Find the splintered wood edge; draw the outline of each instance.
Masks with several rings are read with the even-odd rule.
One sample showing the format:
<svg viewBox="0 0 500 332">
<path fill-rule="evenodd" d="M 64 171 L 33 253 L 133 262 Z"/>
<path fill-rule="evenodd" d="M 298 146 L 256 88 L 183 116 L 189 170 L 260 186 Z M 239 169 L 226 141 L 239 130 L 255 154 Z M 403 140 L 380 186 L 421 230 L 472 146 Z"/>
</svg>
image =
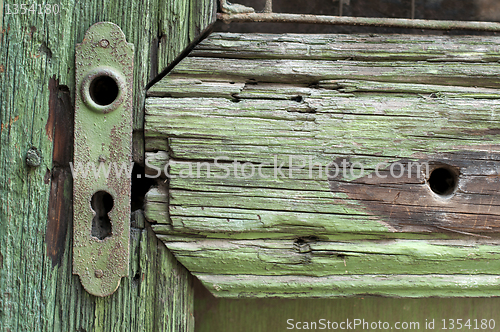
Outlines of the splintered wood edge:
<svg viewBox="0 0 500 332">
<path fill-rule="evenodd" d="M 269 297 L 292 298 L 325 298 L 370 295 L 394 297 L 411 297 L 415 298 L 428 297 L 492 297 L 499 296 L 500 277 L 495 275 L 447 275 L 443 274 L 423 275 L 358 275 L 322 277 L 318 278 L 298 276 L 263 276 L 241 275 L 210 275 L 194 274 L 216 297 L 239 298 L 262 298 Z"/>
</svg>

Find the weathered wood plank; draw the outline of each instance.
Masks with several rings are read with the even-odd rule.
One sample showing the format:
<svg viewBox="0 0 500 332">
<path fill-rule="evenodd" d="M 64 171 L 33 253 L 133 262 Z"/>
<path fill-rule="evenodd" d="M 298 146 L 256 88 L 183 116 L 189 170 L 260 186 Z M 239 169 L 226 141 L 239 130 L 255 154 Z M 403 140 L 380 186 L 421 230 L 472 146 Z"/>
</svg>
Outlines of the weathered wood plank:
<svg viewBox="0 0 500 332">
<path fill-rule="evenodd" d="M 57 14 L 41 14 L 28 12 L 24 15 L 6 13 L 6 5 L 13 11 L 14 2 L 1 2 L 0 57 L 0 79 L 1 83 L 0 104 L 0 190 L 2 194 L 0 228 L 0 331 L 192 331 L 192 293 L 189 275 L 157 240 L 151 232 L 136 230 L 131 241 L 131 258 L 130 277 L 125 279 L 115 295 L 106 299 L 97 299 L 88 295 L 81 287 L 71 268 L 72 237 L 71 204 L 71 179 L 68 161 L 72 161 L 71 146 L 72 100 L 76 90 L 74 80 L 74 49 L 90 26 L 98 21 L 112 21 L 121 27 L 128 41 L 135 44 L 134 127 L 137 139 L 142 137 L 145 86 L 177 56 L 176 52 L 158 56 L 158 30 L 167 27 L 175 28 L 190 18 L 200 29 L 211 19 L 197 17 L 195 11 L 179 18 L 170 12 L 162 13 L 162 23 L 159 24 L 159 1 L 81 1 L 63 0 L 56 3 L 61 11 Z M 191 31 L 168 37 L 164 45 L 177 45 L 181 51 L 188 44 L 188 37 L 198 30 L 182 26 Z M 37 167 L 28 167 L 25 162 L 27 150 L 34 147 L 41 153 L 41 164 Z M 135 161 L 143 160 L 142 140 L 136 140 Z M 168 1 L 168 3 L 189 4 L 189 0 Z M 158 288 L 169 290 L 162 294 L 157 293 Z M 201 8 L 210 2 L 197 3 Z M 148 254 L 147 258 L 139 256 L 140 252 Z M 157 264 L 164 259 L 163 266 Z"/>
<path fill-rule="evenodd" d="M 146 102 L 146 173 L 163 178 L 164 187 L 151 189 L 146 198 L 146 217 L 155 224 L 152 228 L 178 258 L 216 295 L 226 297 L 249 296 L 306 296 L 321 297 L 372 294 L 395 296 L 456 296 L 460 294 L 491 296 L 489 282 L 495 282 L 500 267 L 496 265 L 500 208 L 498 203 L 500 159 L 498 82 L 496 61 L 500 39 L 490 38 L 484 47 L 475 37 L 458 38 L 419 36 L 289 36 L 216 34 L 206 40 L 168 75 L 149 90 Z M 446 190 L 439 191 L 431 177 L 444 169 Z M 467 280 L 478 283 L 478 289 L 466 286 Z M 332 162 L 339 166 L 339 172 L 333 172 Z"/>
<path fill-rule="evenodd" d="M 190 0 L 189 19 L 189 39 L 190 43 L 203 33 L 205 29 L 214 23 L 216 20 L 217 2 L 212 0 Z"/>
<path fill-rule="evenodd" d="M 448 275 L 444 274 L 422 275 L 365 275 L 333 276 L 314 278 L 303 276 L 286 276 L 214 275 L 200 275 L 196 277 L 215 295 L 220 297 L 237 298 L 251 297 L 256 298 L 268 297 L 297 298 L 305 297 L 314 298 L 341 297 L 366 294 L 383 296 L 404 297 L 493 297 L 500 294 L 499 290 L 500 278 L 495 275 Z"/>
<path fill-rule="evenodd" d="M 208 98 L 148 98 L 146 103 L 147 123 L 145 128 L 147 138 L 171 138 L 169 144 L 173 159 L 212 159 L 217 156 L 227 156 L 230 161 L 234 159 L 253 162 L 273 162 L 275 153 L 279 162 L 287 161 L 289 155 L 313 156 L 313 161 L 325 165 L 332 161 L 332 156 L 340 154 L 355 154 L 403 158 L 418 154 L 422 151 L 440 152 L 459 149 L 468 145 L 496 144 L 497 113 L 498 101 L 492 100 L 434 98 L 415 95 L 400 96 L 363 94 L 354 98 L 334 95 L 322 98 L 306 98 L 301 102 L 288 100 L 246 99 L 236 103 L 226 99 Z M 159 147 L 147 143 L 147 150 L 155 150 Z"/>
<path fill-rule="evenodd" d="M 432 98 L 485 98 L 498 99 L 500 90 L 494 89 L 472 87 L 452 86 L 447 86 L 428 84 L 417 84 L 391 83 L 371 81 L 336 80 L 326 81 L 319 81 L 318 87 L 337 89 L 341 92 L 364 92 L 387 93 L 409 93 L 427 95 Z"/>
<path fill-rule="evenodd" d="M 148 96 L 167 97 L 165 96 L 174 97 L 187 97 L 191 96 L 195 93 L 198 95 L 205 97 L 219 97 L 232 99 L 234 94 L 239 94 L 244 86 L 244 83 L 233 84 L 226 82 L 205 82 L 195 79 L 179 79 L 177 80 L 161 80 L 148 90 L 147 94 Z"/>
<path fill-rule="evenodd" d="M 157 36 L 159 37 L 157 49 L 157 62 L 159 67 L 166 68 L 168 64 L 174 60 L 184 49 L 189 44 L 190 26 L 189 18 L 190 14 L 189 10 L 191 1 L 187 0 L 188 1 L 162 1 L 158 2 L 158 11 L 154 14 L 158 16 L 159 30 Z"/>
<path fill-rule="evenodd" d="M 260 276 L 297 275 L 315 277 L 321 277 L 335 275 L 375 275 L 379 274 L 390 275 L 414 275 L 439 274 L 444 271 L 448 274 L 484 274 L 485 271 L 498 270 L 500 266 L 497 262 L 500 255 L 500 247 L 489 242 L 483 242 L 464 240 L 450 240 L 445 243 L 439 240 L 432 241 L 416 240 L 392 240 L 372 242 L 332 242 L 306 238 L 297 240 L 232 240 L 210 239 L 182 239 L 177 236 L 169 236 L 159 235 L 159 237 L 193 274 L 211 274 L 215 271 L 222 271 L 229 275 L 253 275 Z"/>
<path fill-rule="evenodd" d="M 157 70 L 156 75 L 165 69 L 199 36 L 216 20 L 215 14 L 216 6 L 215 1 L 209 0 L 184 0 L 182 1 L 158 1 L 158 10 L 151 14 L 158 15 L 158 26 L 157 38 L 151 41 L 158 43 L 154 46 L 156 51 L 155 57 L 152 62 L 157 64 Z"/>
<path fill-rule="evenodd" d="M 477 62 L 495 62 L 500 60 L 499 38 L 487 36 L 463 36 L 459 37 L 432 35 L 376 35 L 372 34 L 361 35 L 323 34 L 319 35 L 309 34 L 256 34 L 214 33 L 200 44 L 190 55 L 200 57 L 212 57 L 246 59 L 298 59 L 321 60 L 340 60 L 349 59 L 361 61 L 423 61 L 436 61 L 443 62 L 454 61 Z"/>
<path fill-rule="evenodd" d="M 190 274 L 158 240 L 150 229 L 145 229 L 142 234 L 140 250 L 137 254 L 141 264 L 139 272 L 134 277 L 139 287 L 141 309 L 153 315 L 138 313 L 138 317 L 144 325 L 143 331 L 194 331 L 193 306 L 193 279 Z"/>
<path fill-rule="evenodd" d="M 433 62 L 377 61 L 360 61 L 344 60 L 330 61 L 326 60 L 262 59 L 235 59 L 219 58 L 189 57 L 176 66 L 174 74 L 191 78 L 206 79 L 212 77 L 217 77 L 231 81 L 249 81 L 285 83 L 290 82 L 302 84 L 313 84 L 323 80 L 345 79 L 364 80 L 373 80 L 375 76 L 380 82 L 391 82 L 429 84 L 487 87 L 499 87 L 498 75 L 500 71 L 497 65 L 490 63 Z"/>
<path fill-rule="evenodd" d="M 351 204 L 340 201 L 334 193 L 343 193 L 366 206 L 367 210 L 399 229 L 414 231 L 417 224 L 427 231 L 437 226 L 467 231 L 497 231 L 496 215 L 500 214 L 500 207 L 495 203 L 499 185 L 494 177 L 500 167 L 498 160 L 496 129 L 499 125 L 494 112 L 499 104 L 495 99 L 436 98 L 407 95 L 361 95 L 354 97 L 342 97 L 335 93 L 321 98 L 306 98 L 302 101 L 250 99 L 235 103 L 226 99 L 206 98 L 148 98 L 146 105 L 147 118 L 146 137 L 169 139 L 169 157 L 179 162 L 170 166 L 170 218 L 180 225 L 192 225 L 184 215 L 177 219 L 176 207 L 224 208 L 236 213 L 235 209 L 253 209 L 278 212 L 306 213 L 310 222 L 323 228 L 325 217 L 353 213 Z M 453 199 L 445 202 L 435 198 L 429 190 L 426 179 L 415 172 L 410 178 L 406 172 L 400 180 L 388 172 L 391 163 L 409 163 L 400 158 L 409 158 L 414 161 L 448 165 L 460 168 L 461 184 Z M 350 163 L 361 162 L 369 174 L 361 178 L 340 176 L 328 181 L 324 168 L 335 159 L 338 167 L 345 158 Z M 239 167 L 237 179 L 230 163 L 235 161 L 253 163 L 254 173 L 247 181 Z M 360 231 L 356 221 L 347 222 L 341 217 L 333 231 Z M 258 214 L 265 225 L 276 225 L 276 214 L 270 212 Z M 388 163 L 383 167 L 385 179 L 371 178 L 378 163 Z M 199 167 L 195 161 L 187 163 L 182 160 L 208 161 L 219 158 L 226 170 L 212 162 Z M 217 232 L 228 228 L 219 226 L 226 218 L 211 214 Z M 488 140 L 490 152 L 465 153 L 464 151 L 480 148 Z M 164 158 L 154 166 L 163 170 L 168 159 L 163 151 Z M 260 176 L 255 168 L 263 163 L 269 163 L 261 172 L 269 180 Z M 249 221 L 248 227 L 239 228 L 255 232 L 254 221 Z M 305 169 L 290 171 L 290 155 L 295 166 Z M 190 168 L 194 171 L 191 178 L 182 178 Z M 284 176 L 275 169 L 283 163 Z M 364 226 L 374 225 L 366 216 Z M 302 234 L 301 225 L 297 222 L 298 234 Z M 323 167 L 323 173 L 319 173 L 319 164 Z M 390 220 L 393 213 L 398 221 Z M 448 155 L 443 151 L 457 151 Z M 270 229 L 256 227 L 264 232 Z M 429 165 L 429 171 L 437 166 Z"/>
<path fill-rule="evenodd" d="M 112 296 L 105 298 L 96 298 L 88 296 L 91 300 L 95 300 L 94 323 L 94 331 L 124 330 L 151 331 L 194 331 L 192 278 L 189 273 L 158 240 L 150 229 L 134 229 L 132 236 L 134 242 L 130 249 L 133 255 L 130 276 Z M 60 326 L 62 331 L 73 330 L 72 325 L 62 321 L 65 325 Z M 62 303 L 61 312 L 67 312 L 67 303 Z M 130 313 L 125 316 L 124 311 Z"/>
<path fill-rule="evenodd" d="M 316 88 L 311 88 L 306 85 L 299 85 L 264 83 L 252 83 L 216 81 L 212 78 L 207 80 L 179 78 L 173 76 L 166 80 L 161 80 L 148 91 L 148 96 L 155 97 L 189 97 L 195 95 L 199 97 L 218 98 L 225 98 L 234 100 L 243 99 L 276 99 L 301 100 L 301 97 L 309 97 L 334 96 L 334 95 L 347 97 L 349 92 L 363 92 L 412 94 L 432 95 L 436 98 L 498 98 L 500 93 L 497 89 L 441 85 L 423 84 L 391 83 L 371 81 L 341 80 L 331 80 L 319 81 L 318 88 L 337 90 L 339 92 L 321 90 Z"/>
</svg>

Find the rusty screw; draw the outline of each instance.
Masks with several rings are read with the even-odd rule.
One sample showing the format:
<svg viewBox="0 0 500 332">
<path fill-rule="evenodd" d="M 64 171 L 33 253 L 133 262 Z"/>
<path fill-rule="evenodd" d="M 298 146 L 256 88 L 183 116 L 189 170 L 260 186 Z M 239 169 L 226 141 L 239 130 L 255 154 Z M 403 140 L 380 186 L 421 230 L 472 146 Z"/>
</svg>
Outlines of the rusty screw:
<svg viewBox="0 0 500 332">
<path fill-rule="evenodd" d="M 36 167 L 40 166 L 41 162 L 41 153 L 34 147 L 33 147 L 29 149 L 26 156 L 26 164 L 31 167 Z"/>
<path fill-rule="evenodd" d="M 95 271 L 95 277 L 98 278 L 102 278 L 104 275 L 103 271 L 99 269 Z"/>
</svg>

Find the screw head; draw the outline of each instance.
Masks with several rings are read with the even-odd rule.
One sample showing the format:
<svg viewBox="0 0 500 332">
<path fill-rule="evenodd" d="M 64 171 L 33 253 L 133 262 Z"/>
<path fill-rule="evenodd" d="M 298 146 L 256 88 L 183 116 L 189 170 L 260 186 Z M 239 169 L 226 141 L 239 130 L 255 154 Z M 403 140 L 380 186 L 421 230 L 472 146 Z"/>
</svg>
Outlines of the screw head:
<svg viewBox="0 0 500 332">
<path fill-rule="evenodd" d="M 98 278 L 102 278 L 104 275 L 103 271 L 99 269 L 95 271 L 95 277 Z"/>
<path fill-rule="evenodd" d="M 99 45 L 103 48 L 107 48 L 109 45 L 109 41 L 106 39 L 102 39 L 101 41 L 100 39 Z"/>
<path fill-rule="evenodd" d="M 31 167 L 36 167 L 40 166 L 42 157 L 41 158 L 41 154 L 34 146 L 27 151 L 26 160 L 26 164 Z"/>
</svg>

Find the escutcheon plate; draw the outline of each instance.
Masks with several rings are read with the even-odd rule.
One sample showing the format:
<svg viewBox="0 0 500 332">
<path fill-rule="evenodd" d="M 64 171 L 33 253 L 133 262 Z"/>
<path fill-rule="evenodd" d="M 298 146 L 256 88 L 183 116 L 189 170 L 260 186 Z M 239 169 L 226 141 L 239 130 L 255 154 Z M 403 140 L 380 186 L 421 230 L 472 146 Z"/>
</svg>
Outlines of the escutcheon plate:
<svg viewBox="0 0 500 332">
<path fill-rule="evenodd" d="M 118 26 L 109 22 L 101 22 L 92 25 L 86 33 L 82 43 L 76 46 L 76 53 L 75 136 L 74 162 L 72 166 L 74 181 L 73 193 L 74 215 L 73 252 L 73 273 L 79 275 L 83 287 L 91 294 L 102 297 L 112 294 L 118 287 L 122 277 L 128 276 L 129 260 L 131 169 L 133 74 L 134 45 L 126 42 L 125 36 Z"/>
</svg>

